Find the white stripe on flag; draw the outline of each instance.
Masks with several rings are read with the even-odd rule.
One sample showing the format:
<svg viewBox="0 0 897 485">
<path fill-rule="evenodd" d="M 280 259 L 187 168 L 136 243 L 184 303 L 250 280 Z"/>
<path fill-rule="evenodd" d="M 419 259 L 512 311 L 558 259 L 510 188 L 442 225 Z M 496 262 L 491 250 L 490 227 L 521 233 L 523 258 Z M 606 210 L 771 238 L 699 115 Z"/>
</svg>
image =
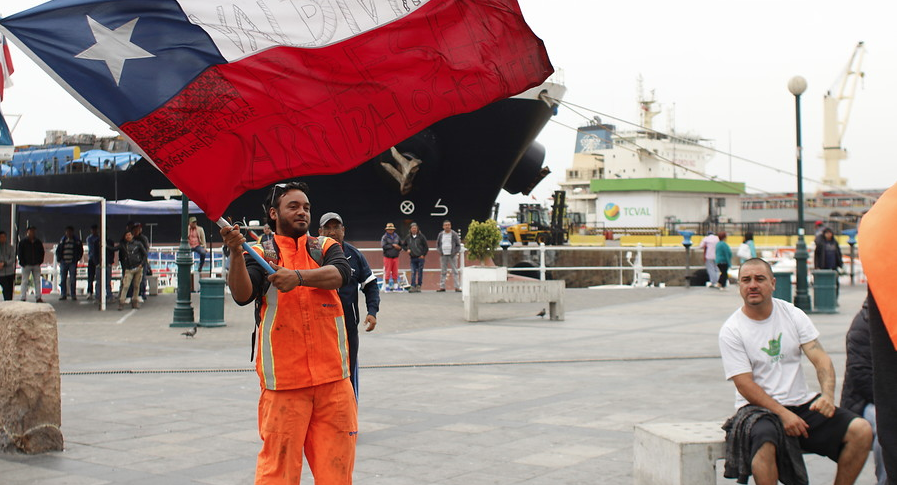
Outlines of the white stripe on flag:
<svg viewBox="0 0 897 485">
<path fill-rule="evenodd" d="M 205 0 L 177 0 L 190 21 L 208 33 L 225 59 L 232 62 L 275 46 L 320 47 L 333 44 L 399 19 L 418 9 L 430 0 L 335 0 L 324 2 L 312 0 L 283 1 L 261 0 L 230 0 L 227 6 Z"/>
</svg>

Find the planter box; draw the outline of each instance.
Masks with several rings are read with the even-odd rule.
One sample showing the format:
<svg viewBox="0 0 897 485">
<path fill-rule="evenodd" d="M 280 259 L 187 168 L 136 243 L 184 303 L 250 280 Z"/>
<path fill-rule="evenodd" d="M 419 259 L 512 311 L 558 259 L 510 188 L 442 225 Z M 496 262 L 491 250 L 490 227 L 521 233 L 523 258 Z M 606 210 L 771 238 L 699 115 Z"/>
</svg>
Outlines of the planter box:
<svg viewBox="0 0 897 485">
<path fill-rule="evenodd" d="M 466 299 L 469 293 L 469 281 L 507 281 L 507 267 L 501 266 L 469 266 L 463 268 L 461 277 L 462 283 L 462 298 Z"/>
</svg>

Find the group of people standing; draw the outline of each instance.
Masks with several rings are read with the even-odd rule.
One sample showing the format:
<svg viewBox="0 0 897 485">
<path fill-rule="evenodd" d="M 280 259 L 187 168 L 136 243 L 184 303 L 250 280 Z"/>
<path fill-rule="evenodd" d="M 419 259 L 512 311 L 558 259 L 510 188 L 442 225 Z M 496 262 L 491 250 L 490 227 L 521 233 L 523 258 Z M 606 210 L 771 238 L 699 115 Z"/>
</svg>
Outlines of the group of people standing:
<svg viewBox="0 0 897 485">
<path fill-rule="evenodd" d="M 698 246 L 703 252 L 706 270 L 711 287 L 723 289 L 728 286 L 730 263 L 734 256 L 739 258 L 740 264 L 757 257 L 753 231 L 745 232 L 742 243 L 738 246 L 737 251 L 734 255 L 727 241 L 728 237 L 726 231 L 721 231 L 717 234 L 710 230 Z M 824 227 L 822 221 L 816 221 L 816 227 L 814 257 L 814 269 L 838 270 L 843 266 L 842 255 L 838 242 L 831 228 Z"/>
<path fill-rule="evenodd" d="M 117 243 L 107 237 L 105 267 L 101 263 L 101 240 L 97 225 L 91 225 L 89 235 L 84 242 L 76 234 L 73 226 L 67 226 L 55 249 L 55 259 L 59 267 L 60 301 L 70 300 L 77 301 L 77 268 L 84 255 L 85 242 L 87 247 L 87 278 L 86 299 L 91 300 L 105 298 L 112 301 L 115 297 L 112 293 L 112 269 L 117 253 L 122 269 L 122 283 L 119 297 L 119 310 L 130 299 L 131 307 L 138 308 L 146 296 L 146 282 L 143 277 L 148 268 L 149 241 L 142 233 L 142 225 L 138 222 L 129 222 L 121 240 Z M 5 231 L 0 231 L 0 279 L 4 300 L 12 300 L 16 273 L 16 258 L 22 269 L 20 300 L 27 301 L 29 290 L 33 288 L 36 303 L 43 303 L 41 281 L 41 267 L 47 254 L 43 241 L 37 237 L 37 227 L 29 226 L 23 239 L 19 241 L 15 250 L 9 242 Z"/>
<path fill-rule="evenodd" d="M 398 262 L 399 256 L 403 251 L 408 252 L 412 274 L 408 293 L 420 292 L 423 279 L 423 272 L 426 256 L 429 251 L 428 239 L 421 233 L 417 223 L 410 223 L 409 234 L 402 238 L 397 234 L 394 224 L 390 222 L 386 225 L 384 234 L 381 239 L 381 246 L 383 250 L 383 265 L 384 269 L 383 286 L 385 292 L 404 291 L 399 283 L 398 268 Z M 461 291 L 458 267 L 458 257 L 461 247 L 460 234 L 452 229 L 451 221 L 445 220 L 443 224 L 443 230 L 436 236 L 436 250 L 440 257 L 441 276 L 437 292 L 446 292 L 446 280 L 450 269 L 455 292 Z"/>
</svg>

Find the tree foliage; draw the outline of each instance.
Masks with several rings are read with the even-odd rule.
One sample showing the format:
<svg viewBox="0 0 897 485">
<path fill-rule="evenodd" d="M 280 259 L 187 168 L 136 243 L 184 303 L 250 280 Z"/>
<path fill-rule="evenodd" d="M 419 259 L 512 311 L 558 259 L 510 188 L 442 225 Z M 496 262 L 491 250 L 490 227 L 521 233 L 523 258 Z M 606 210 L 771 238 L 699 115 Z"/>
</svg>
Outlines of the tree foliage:
<svg viewBox="0 0 897 485">
<path fill-rule="evenodd" d="M 492 258 L 502 239 L 501 231 L 496 221 L 489 219 L 483 222 L 472 220 L 467 230 L 464 242 L 469 258 L 473 260 L 484 260 Z"/>
</svg>

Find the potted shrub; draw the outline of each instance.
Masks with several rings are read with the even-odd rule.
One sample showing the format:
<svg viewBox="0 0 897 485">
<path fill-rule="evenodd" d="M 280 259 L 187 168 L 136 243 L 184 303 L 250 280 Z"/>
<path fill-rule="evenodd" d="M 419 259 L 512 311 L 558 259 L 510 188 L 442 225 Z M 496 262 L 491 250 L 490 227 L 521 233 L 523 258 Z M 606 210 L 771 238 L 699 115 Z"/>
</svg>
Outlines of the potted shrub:
<svg viewBox="0 0 897 485">
<path fill-rule="evenodd" d="M 501 232 L 496 222 L 491 219 L 481 222 L 472 220 L 468 227 L 464 241 L 468 258 L 474 261 L 480 261 L 483 265 L 490 266 L 494 266 L 492 259 L 502 239 Z"/>
<path fill-rule="evenodd" d="M 463 295 L 465 299 L 469 291 L 469 281 L 507 281 L 507 267 L 496 267 L 492 259 L 501 242 L 502 236 L 497 223 L 491 219 L 483 222 L 472 220 L 468 228 L 464 240 L 466 252 L 466 258 L 470 260 L 480 262 L 481 266 L 471 266 L 463 268 L 462 287 Z"/>
</svg>

